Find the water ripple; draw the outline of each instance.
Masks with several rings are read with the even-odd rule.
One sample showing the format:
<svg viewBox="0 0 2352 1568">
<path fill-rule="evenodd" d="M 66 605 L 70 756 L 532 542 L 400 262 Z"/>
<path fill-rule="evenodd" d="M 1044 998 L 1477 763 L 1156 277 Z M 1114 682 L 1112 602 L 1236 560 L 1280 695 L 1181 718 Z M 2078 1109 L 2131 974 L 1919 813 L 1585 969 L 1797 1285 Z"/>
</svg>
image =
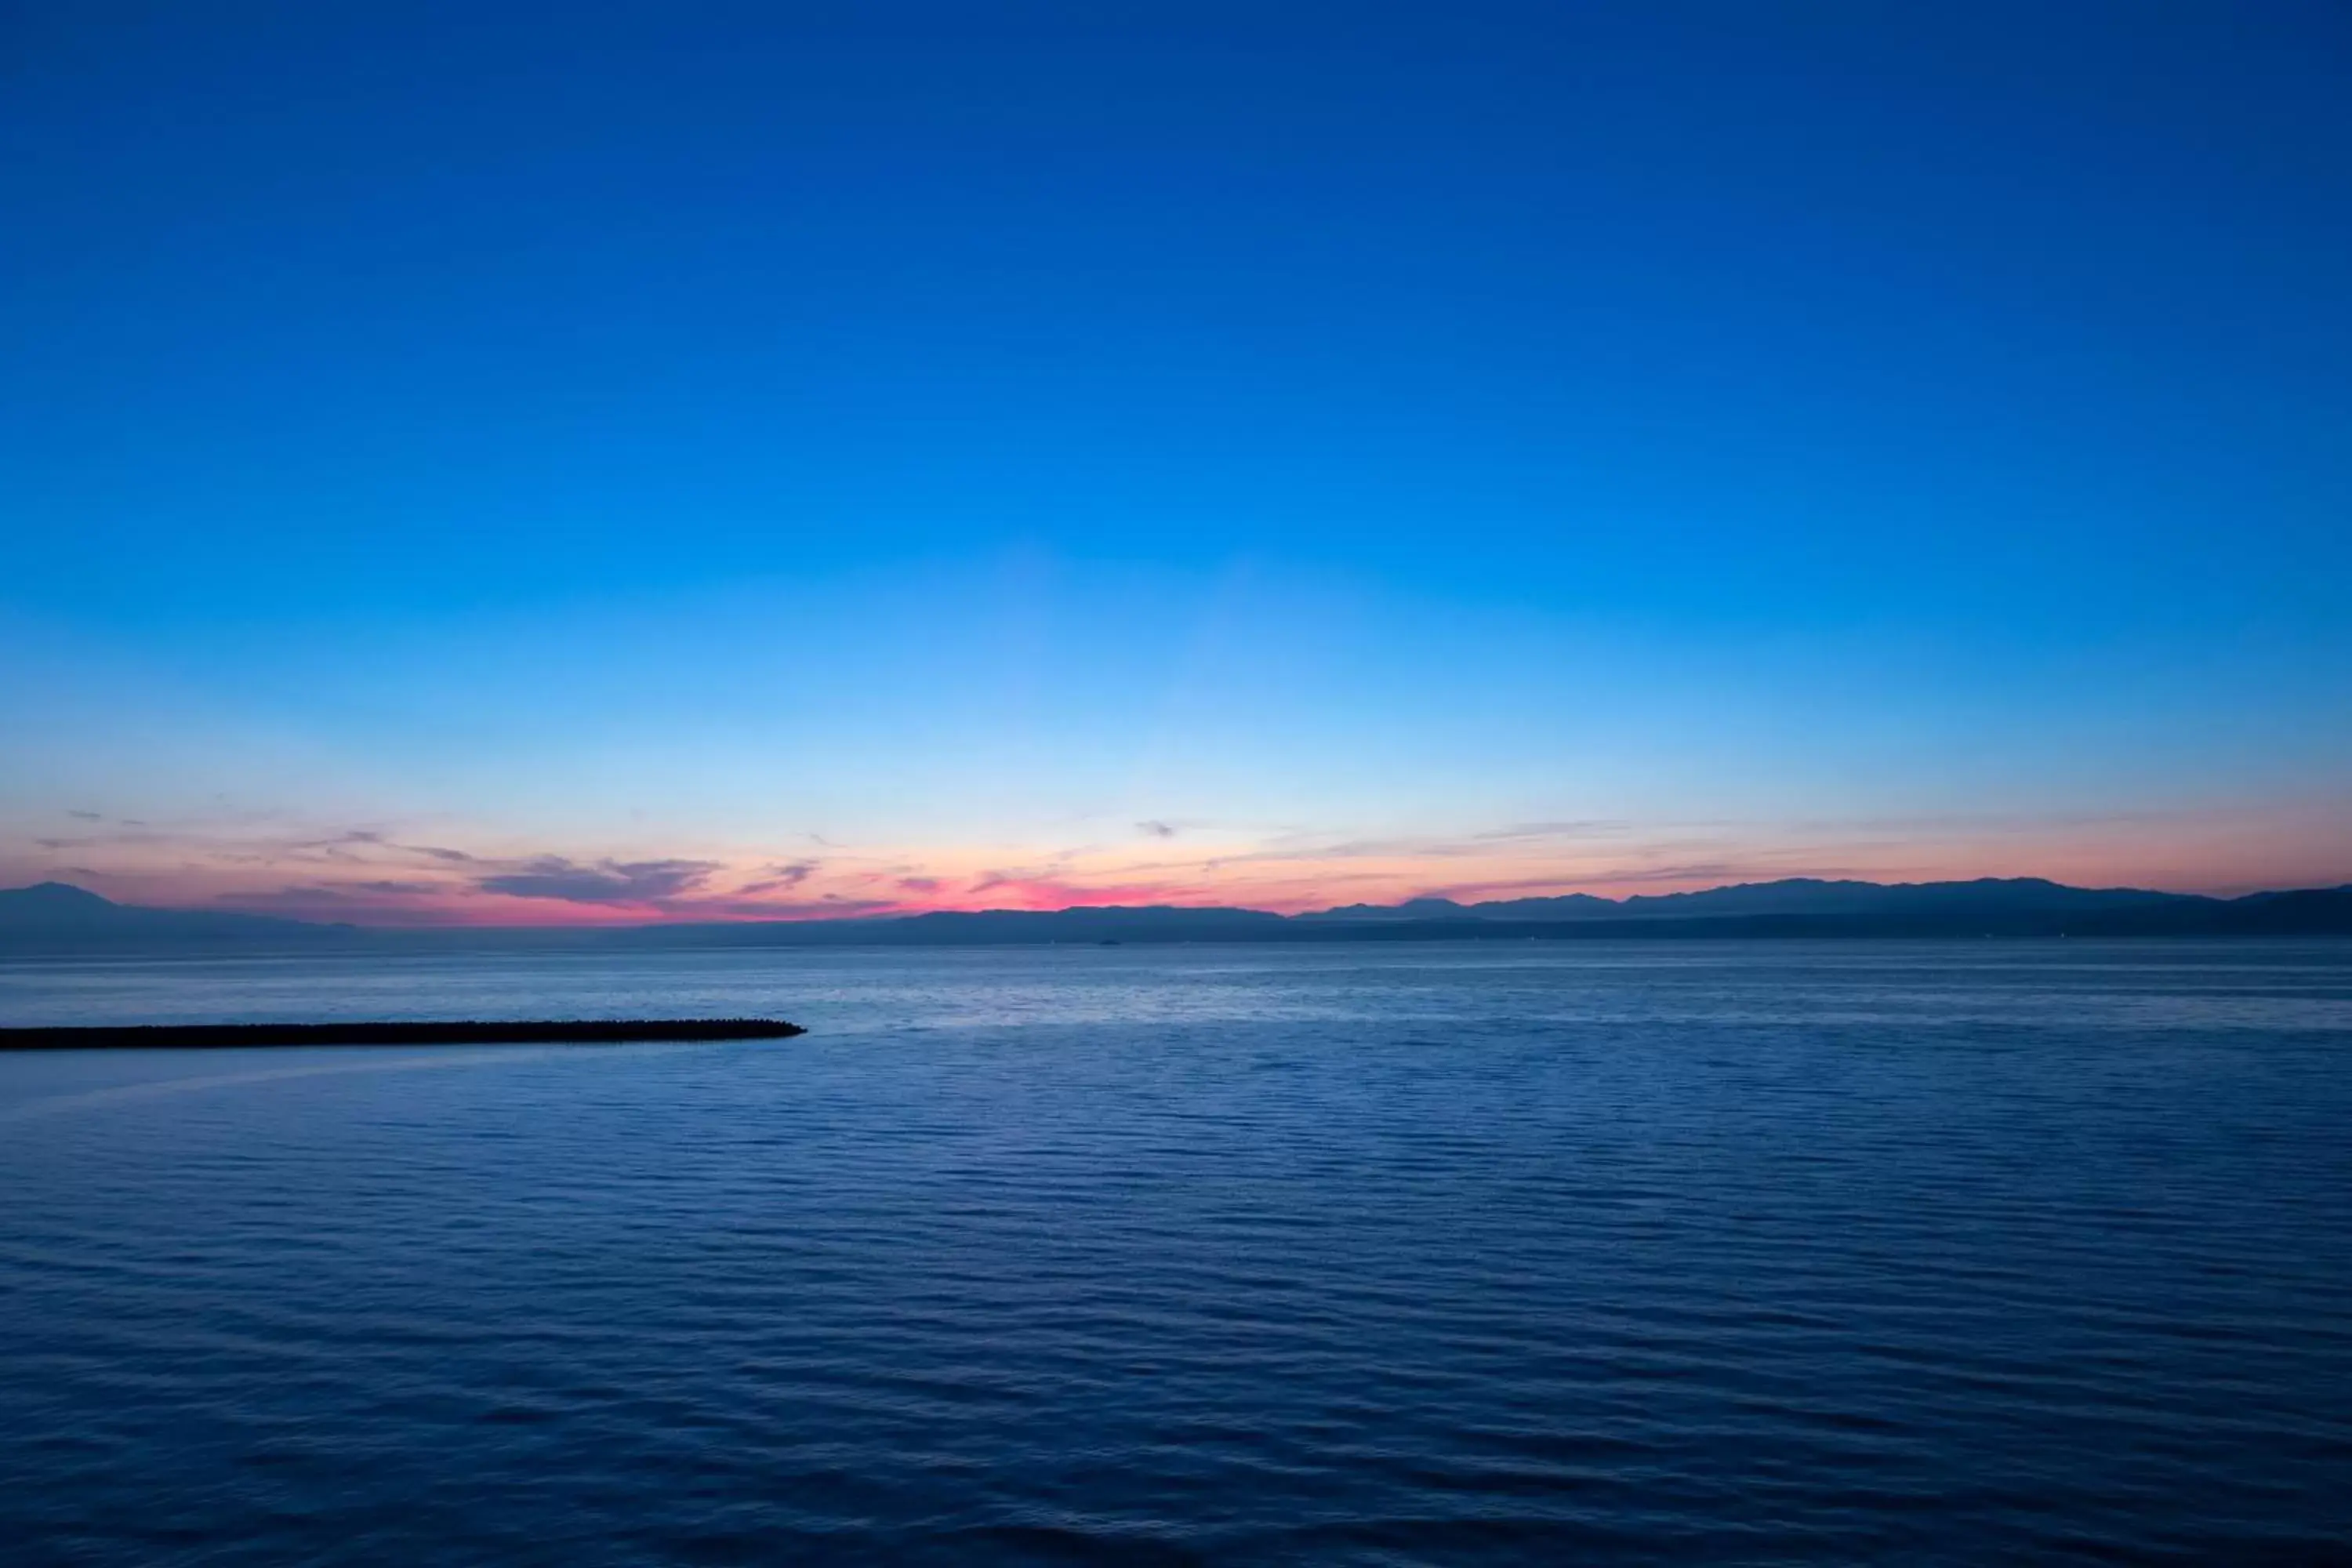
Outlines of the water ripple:
<svg viewBox="0 0 2352 1568">
<path fill-rule="evenodd" d="M 2352 1507 L 2352 948 L 2322 943 L 1785 944 L 1585 948 L 695 954 L 0 967 L 7 1022 L 656 1011 L 782 1013 L 817 1030 L 786 1046 L 0 1058 L 0 1533 L 13 1563 L 1297 1562 L 2344 1560 Z"/>
</svg>

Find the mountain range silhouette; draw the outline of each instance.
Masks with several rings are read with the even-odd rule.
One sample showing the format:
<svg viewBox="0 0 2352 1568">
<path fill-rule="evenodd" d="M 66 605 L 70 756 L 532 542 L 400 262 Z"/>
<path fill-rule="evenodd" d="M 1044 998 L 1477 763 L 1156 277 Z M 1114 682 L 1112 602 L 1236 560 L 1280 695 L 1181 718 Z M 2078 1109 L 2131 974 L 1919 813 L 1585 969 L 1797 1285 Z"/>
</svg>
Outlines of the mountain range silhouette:
<svg viewBox="0 0 2352 1568">
<path fill-rule="evenodd" d="M 1583 894 L 1464 903 L 1427 897 L 1390 906 L 1353 905 L 1292 916 L 1233 907 L 1085 907 L 1049 911 L 985 910 L 836 920 L 659 923 L 620 928 L 514 928 L 425 931 L 367 929 L 226 911 L 126 906 L 60 881 L 0 891 L 0 951 L 367 945 L 401 942 L 714 946 L 1554 939 L 1626 937 L 1997 937 L 2352 934 L 2352 886 L 2262 892 L 2231 900 L 2133 889 L 2084 889 L 2032 878 L 1895 884 L 1798 879 L 1615 900 Z"/>
</svg>

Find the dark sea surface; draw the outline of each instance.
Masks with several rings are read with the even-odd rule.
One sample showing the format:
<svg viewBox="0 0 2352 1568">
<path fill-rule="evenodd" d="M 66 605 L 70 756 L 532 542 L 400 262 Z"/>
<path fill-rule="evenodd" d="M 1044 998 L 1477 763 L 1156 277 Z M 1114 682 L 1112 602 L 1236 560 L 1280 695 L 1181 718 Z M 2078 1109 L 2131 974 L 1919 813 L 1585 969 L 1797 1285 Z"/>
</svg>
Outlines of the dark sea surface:
<svg viewBox="0 0 2352 1568">
<path fill-rule="evenodd" d="M 1687 943 L 580 953 L 0 965 L 0 1023 L 770 1013 L 810 1026 L 803 1039 L 736 1046 L 0 1054 L 0 1553 L 8 1563 L 1558 1562 L 2352 1561 L 2352 946 L 2341 943 Z"/>
</svg>

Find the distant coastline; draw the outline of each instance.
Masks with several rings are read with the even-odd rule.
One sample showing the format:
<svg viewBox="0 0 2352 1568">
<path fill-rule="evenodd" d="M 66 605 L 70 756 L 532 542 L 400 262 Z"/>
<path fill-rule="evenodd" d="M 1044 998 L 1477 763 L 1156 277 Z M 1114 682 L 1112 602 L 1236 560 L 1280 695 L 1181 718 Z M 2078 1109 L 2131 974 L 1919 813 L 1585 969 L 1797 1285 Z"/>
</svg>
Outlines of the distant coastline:
<svg viewBox="0 0 2352 1568">
<path fill-rule="evenodd" d="M 2011 939 L 2352 935 L 2352 886 L 2264 892 L 2231 900 L 2133 889 L 2079 889 L 2033 878 L 1901 884 L 1795 879 L 1618 900 L 1580 894 L 1468 904 L 1428 898 L 1393 906 L 1358 905 L 1291 916 L 1238 908 L 1085 907 L 1046 911 L 988 910 L 855 919 L 669 923 L 594 928 L 356 928 L 223 911 L 165 910 L 121 905 L 62 882 L 0 891 L 0 955 L 89 952 L 205 953 L 525 945 L 600 949 L 646 947 L 772 947 L 1639 939 Z"/>
</svg>

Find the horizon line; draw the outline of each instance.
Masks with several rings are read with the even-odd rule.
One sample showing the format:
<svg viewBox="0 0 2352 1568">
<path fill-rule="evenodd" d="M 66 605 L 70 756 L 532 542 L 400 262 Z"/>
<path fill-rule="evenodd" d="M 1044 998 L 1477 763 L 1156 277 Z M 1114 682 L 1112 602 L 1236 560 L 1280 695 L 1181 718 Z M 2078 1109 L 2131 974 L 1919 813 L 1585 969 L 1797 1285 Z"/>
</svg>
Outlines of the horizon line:
<svg viewBox="0 0 2352 1568">
<path fill-rule="evenodd" d="M 194 916 L 223 915 L 355 930 L 565 931 L 878 923 L 934 918 L 1046 917 L 1090 912 L 1172 912 L 1223 913 L 1292 921 L 1357 910 L 1392 912 L 1414 904 L 1444 904 L 1466 910 L 1501 905 L 1581 899 L 1622 909 L 1638 902 L 1662 902 L 1743 889 L 1801 885 L 1890 889 L 2026 884 L 2091 894 L 2134 894 L 2226 904 L 2247 899 L 2352 887 L 2352 880 L 2312 880 L 2222 894 L 2123 884 L 2087 886 L 2034 875 L 1882 881 L 1865 878 L 1795 876 L 1729 882 L 1659 893 L 1601 894 L 1579 889 L 1466 900 L 1441 893 L 1417 893 L 1391 903 L 1355 901 L 1287 912 L 1244 904 L 1211 902 L 1076 902 L 1045 909 L 1000 906 L 945 909 L 851 909 L 836 914 L 814 910 L 770 913 L 652 906 L 575 905 L 576 910 L 623 916 L 533 921 L 505 920 L 332 918 L 242 904 L 230 896 L 202 905 L 124 902 L 60 877 L 0 889 L 0 894 L 29 892 L 44 887 L 68 889 L 115 908 Z M 368 914 L 396 914 L 413 911 L 383 910 Z"/>
</svg>

